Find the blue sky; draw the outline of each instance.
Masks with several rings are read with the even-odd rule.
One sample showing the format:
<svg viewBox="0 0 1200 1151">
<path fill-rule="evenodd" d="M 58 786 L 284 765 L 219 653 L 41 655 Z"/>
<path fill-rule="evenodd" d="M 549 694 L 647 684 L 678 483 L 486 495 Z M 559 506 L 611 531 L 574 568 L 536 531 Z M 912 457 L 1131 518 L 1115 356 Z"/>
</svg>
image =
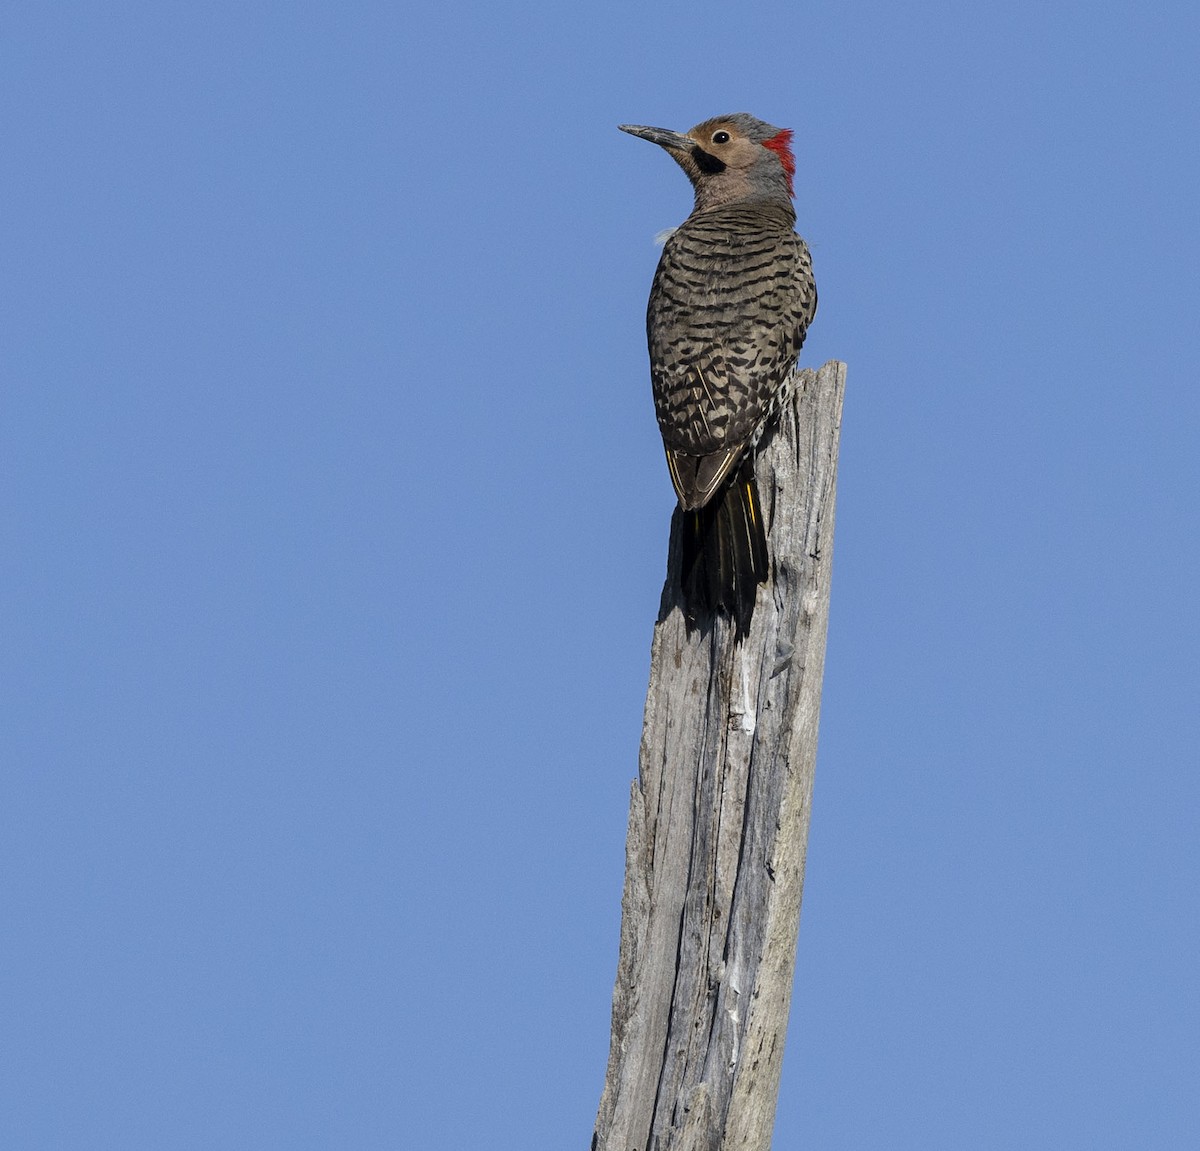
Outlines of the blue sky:
<svg viewBox="0 0 1200 1151">
<path fill-rule="evenodd" d="M 0 18 L 0 122 L 6 160 L 0 232 L 0 686 L 0 908 L 5 926 L 0 1028 L 0 1145 L 23 1149 L 586 1147 L 606 1060 L 626 817 L 672 498 L 650 400 L 642 324 L 658 233 L 691 207 L 685 179 L 662 153 L 615 130 L 624 121 L 678 128 L 736 109 L 796 129 L 798 226 L 812 247 L 821 303 L 802 361 L 849 363 L 821 743 L 794 1004 L 775 1140 L 778 1148 L 1179 1148 L 1200 1130 L 1200 628 L 1197 588 L 1200 17 L 1194 3 L 894 4 L 487 5 L 74 3 L 11 3 Z"/>
</svg>

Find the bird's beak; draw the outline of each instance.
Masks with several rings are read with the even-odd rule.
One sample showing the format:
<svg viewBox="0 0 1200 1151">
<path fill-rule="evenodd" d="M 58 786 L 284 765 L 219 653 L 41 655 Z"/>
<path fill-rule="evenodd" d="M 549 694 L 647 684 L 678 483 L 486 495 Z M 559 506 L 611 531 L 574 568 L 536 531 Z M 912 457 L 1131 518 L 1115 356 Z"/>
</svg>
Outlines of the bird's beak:
<svg viewBox="0 0 1200 1151">
<path fill-rule="evenodd" d="M 696 146 L 696 141 L 690 137 L 670 130 L 660 128 L 634 125 L 619 125 L 620 130 L 658 145 L 671 151 L 690 152 L 692 148 Z"/>
</svg>

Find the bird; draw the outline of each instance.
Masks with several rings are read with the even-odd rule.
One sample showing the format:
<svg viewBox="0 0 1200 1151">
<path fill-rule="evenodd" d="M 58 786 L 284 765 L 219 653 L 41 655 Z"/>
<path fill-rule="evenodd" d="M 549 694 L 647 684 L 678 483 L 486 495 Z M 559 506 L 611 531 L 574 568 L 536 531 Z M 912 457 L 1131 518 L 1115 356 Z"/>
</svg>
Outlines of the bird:
<svg viewBox="0 0 1200 1151">
<path fill-rule="evenodd" d="M 810 251 L 795 229 L 793 134 L 743 112 L 706 119 L 685 133 L 639 125 L 619 125 L 620 130 L 662 147 L 683 169 L 694 189 L 694 210 L 666 239 L 650 290 L 646 321 L 653 399 L 682 522 L 680 587 L 687 626 L 707 628 L 720 612 L 731 618 L 739 639 L 748 629 L 758 588 L 771 573 L 766 531 L 754 474 L 755 449 L 778 411 L 818 302 Z"/>
</svg>

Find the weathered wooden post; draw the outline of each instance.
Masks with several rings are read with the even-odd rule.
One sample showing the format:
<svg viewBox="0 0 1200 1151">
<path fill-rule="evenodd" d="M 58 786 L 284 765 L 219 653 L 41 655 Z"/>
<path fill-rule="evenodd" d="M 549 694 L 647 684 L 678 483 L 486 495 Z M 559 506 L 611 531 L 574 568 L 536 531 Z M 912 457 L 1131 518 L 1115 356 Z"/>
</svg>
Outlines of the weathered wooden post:
<svg viewBox="0 0 1200 1151">
<path fill-rule="evenodd" d="M 709 632 L 687 633 L 678 597 L 678 513 L 672 528 L 666 585 L 654 634 L 639 769 L 631 794 L 618 968 L 614 993 L 609 1064 L 592 1143 L 593 1151 L 766 1151 L 770 1146 L 794 970 L 816 747 L 830 592 L 836 470 L 846 365 L 831 361 L 818 371 L 798 370 L 793 397 L 758 454 L 757 476 L 773 557 L 773 578 L 760 588 L 750 630 L 739 645 L 723 616 Z"/>
</svg>

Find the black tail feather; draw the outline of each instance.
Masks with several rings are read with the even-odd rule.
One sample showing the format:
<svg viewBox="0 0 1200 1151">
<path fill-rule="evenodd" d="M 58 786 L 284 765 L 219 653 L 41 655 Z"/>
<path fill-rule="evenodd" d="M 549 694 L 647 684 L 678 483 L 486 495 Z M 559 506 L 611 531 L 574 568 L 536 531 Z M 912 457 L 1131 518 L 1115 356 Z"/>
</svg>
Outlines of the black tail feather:
<svg viewBox="0 0 1200 1151">
<path fill-rule="evenodd" d="M 768 579 L 769 563 L 766 536 L 751 460 L 746 460 L 709 503 L 696 511 L 682 512 L 681 537 L 681 581 L 685 613 L 690 624 L 703 626 L 719 611 L 724 611 L 734 620 L 739 636 L 747 631 L 759 584 Z"/>
</svg>

